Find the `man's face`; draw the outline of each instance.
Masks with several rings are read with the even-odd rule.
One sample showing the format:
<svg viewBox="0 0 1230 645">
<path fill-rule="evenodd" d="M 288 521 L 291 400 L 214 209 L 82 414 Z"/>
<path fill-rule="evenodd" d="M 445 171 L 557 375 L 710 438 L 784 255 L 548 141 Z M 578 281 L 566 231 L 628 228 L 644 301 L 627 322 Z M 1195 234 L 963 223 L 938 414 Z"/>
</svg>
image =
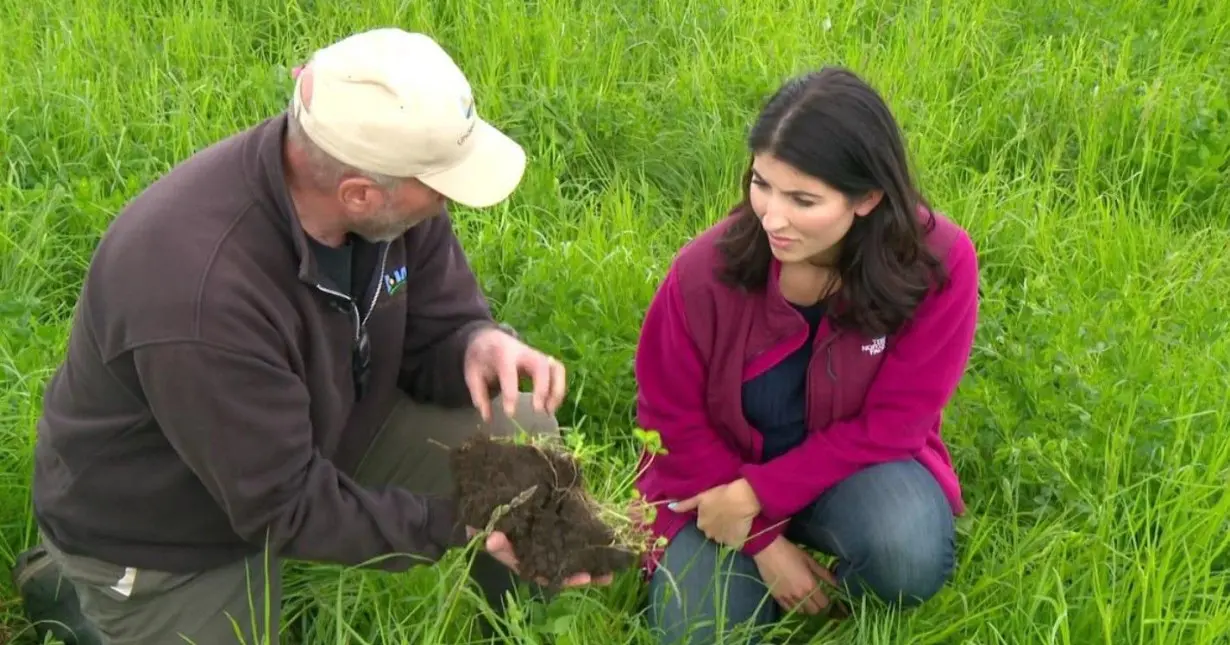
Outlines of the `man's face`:
<svg viewBox="0 0 1230 645">
<path fill-rule="evenodd" d="M 339 194 L 347 217 L 349 230 L 367 241 L 375 243 L 391 241 L 401 236 L 417 224 L 444 213 L 447 198 L 416 179 L 407 179 L 393 189 L 384 189 L 364 179 L 346 180 Z"/>
</svg>

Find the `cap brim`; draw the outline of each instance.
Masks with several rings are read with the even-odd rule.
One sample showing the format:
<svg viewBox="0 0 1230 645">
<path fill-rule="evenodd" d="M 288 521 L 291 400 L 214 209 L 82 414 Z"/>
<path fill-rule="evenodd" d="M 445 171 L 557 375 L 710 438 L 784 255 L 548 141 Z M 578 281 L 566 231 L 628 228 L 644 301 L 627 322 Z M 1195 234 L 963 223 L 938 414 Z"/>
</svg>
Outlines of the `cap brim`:
<svg viewBox="0 0 1230 645">
<path fill-rule="evenodd" d="M 526 167 L 526 154 L 520 145 L 482 119 L 475 124 L 473 147 L 469 155 L 458 164 L 450 169 L 428 175 L 418 176 L 419 180 L 451 200 L 471 208 L 484 208 L 500 203 L 509 197 L 521 181 Z"/>
</svg>

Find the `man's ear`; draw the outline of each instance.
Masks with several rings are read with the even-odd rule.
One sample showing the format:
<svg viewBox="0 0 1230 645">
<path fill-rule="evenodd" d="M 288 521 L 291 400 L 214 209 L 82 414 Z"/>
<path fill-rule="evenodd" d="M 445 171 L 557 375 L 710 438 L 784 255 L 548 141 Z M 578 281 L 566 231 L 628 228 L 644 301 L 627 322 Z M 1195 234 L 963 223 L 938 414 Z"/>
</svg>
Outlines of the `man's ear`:
<svg viewBox="0 0 1230 645">
<path fill-rule="evenodd" d="M 310 109 L 313 95 L 313 74 L 309 62 L 294 68 L 291 73 L 292 77 L 296 82 L 296 87 L 299 94 L 299 99 L 305 108 Z"/>
<path fill-rule="evenodd" d="M 366 178 L 353 176 L 344 178 L 337 187 L 337 196 L 343 207 L 349 213 L 363 215 L 378 211 L 383 208 L 388 197 L 375 183 Z"/>
</svg>

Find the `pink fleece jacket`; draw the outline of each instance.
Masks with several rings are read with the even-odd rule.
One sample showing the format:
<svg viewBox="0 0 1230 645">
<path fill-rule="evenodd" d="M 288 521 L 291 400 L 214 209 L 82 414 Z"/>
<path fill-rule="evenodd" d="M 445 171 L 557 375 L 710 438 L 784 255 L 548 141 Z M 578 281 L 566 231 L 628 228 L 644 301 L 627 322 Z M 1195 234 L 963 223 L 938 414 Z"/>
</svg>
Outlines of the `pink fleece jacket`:
<svg viewBox="0 0 1230 645">
<path fill-rule="evenodd" d="M 745 477 L 763 508 L 742 551 L 755 555 L 783 532 L 790 518 L 838 482 L 868 465 L 914 457 L 936 477 L 956 514 L 965 512 L 961 490 L 940 432 L 942 415 L 962 376 L 970 355 L 978 314 L 978 261 L 971 239 L 957 224 L 937 214 L 926 242 L 946 263 L 950 284 L 924 298 L 911 323 L 889 338 L 872 338 L 852 331 L 834 330 L 826 318 L 818 331 L 808 375 L 807 440 L 784 455 L 760 465 L 761 436 L 742 416 L 742 384 L 771 368 L 806 342 L 807 322 L 785 301 L 776 285 L 781 266 L 774 260 L 769 288 L 763 293 L 748 293 L 728 288 L 715 279 L 720 257 L 715 244 L 734 217 L 725 218 L 688 243 L 678 254 L 648 308 L 635 357 L 638 425 L 659 435 L 666 454 L 643 454 L 636 486 L 645 500 L 656 505 L 656 517 L 648 528 L 653 536 L 672 538 L 696 513 L 674 514 L 666 504 Z M 645 561 L 647 571 L 653 571 L 659 551 Z"/>
</svg>

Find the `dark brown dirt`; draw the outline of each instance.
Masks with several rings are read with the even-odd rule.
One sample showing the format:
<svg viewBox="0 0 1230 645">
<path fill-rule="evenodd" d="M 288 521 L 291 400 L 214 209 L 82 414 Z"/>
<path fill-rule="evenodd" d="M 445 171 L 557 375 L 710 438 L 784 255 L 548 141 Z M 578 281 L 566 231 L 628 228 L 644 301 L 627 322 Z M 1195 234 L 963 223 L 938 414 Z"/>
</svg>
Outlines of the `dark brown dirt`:
<svg viewBox="0 0 1230 645">
<path fill-rule="evenodd" d="M 473 528 L 484 530 L 497 507 L 511 504 L 520 497 L 523 501 L 505 511 L 493 528 L 507 536 L 518 559 L 521 576 L 531 580 L 546 579 L 549 587 L 559 587 L 566 578 L 578 573 L 590 573 L 594 578 L 634 565 L 636 554 L 618 543 L 615 532 L 597 516 L 585 490 L 579 466 L 571 455 L 553 448 L 518 445 L 509 441 L 480 436 L 452 450 L 451 455 L 460 519 Z"/>
</svg>

